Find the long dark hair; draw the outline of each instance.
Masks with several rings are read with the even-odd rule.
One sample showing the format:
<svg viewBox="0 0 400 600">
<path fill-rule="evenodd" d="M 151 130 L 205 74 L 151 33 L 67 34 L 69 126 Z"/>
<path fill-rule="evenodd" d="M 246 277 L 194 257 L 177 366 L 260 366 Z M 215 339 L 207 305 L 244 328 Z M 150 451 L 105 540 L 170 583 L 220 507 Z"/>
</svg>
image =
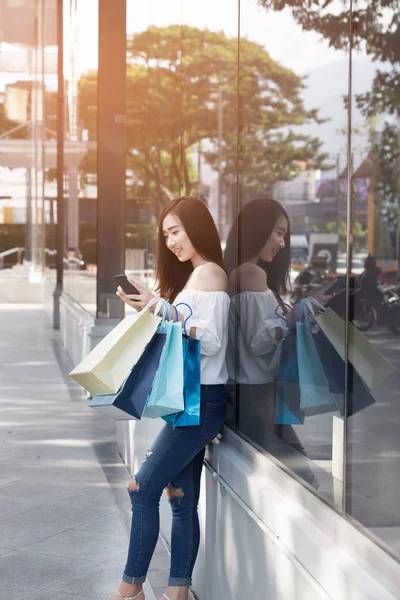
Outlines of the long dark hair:
<svg viewBox="0 0 400 600">
<path fill-rule="evenodd" d="M 160 216 L 159 220 L 156 253 L 156 276 L 158 284 L 157 292 L 171 303 L 185 285 L 193 269 L 191 261 L 182 262 L 167 248 L 163 233 L 163 222 L 166 216 L 170 213 L 178 217 L 194 248 L 203 258 L 224 268 L 220 239 L 216 226 L 208 209 L 203 202 L 196 198 L 188 196 L 183 196 L 170 201 L 165 207 Z"/>
<path fill-rule="evenodd" d="M 290 268 L 290 225 L 288 216 L 281 204 L 274 200 L 261 196 L 255 198 L 246 204 L 240 212 L 236 221 L 229 234 L 224 255 L 225 267 L 229 275 L 237 267 L 255 257 L 262 249 L 271 235 L 278 219 L 283 216 L 287 219 L 288 227 L 285 237 L 285 248 L 281 250 L 273 261 L 269 262 L 259 260 L 257 265 L 264 269 L 267 275 L 268 288 L 272 290 L 276 296 L 286 294 Z"/>
</svg>

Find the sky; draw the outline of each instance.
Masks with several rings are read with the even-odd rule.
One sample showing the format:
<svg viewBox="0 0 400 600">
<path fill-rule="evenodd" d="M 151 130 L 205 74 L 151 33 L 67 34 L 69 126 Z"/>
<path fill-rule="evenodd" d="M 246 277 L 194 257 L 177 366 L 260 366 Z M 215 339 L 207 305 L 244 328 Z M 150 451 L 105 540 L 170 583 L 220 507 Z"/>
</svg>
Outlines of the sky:
<svg viewBox="0 0 400 600">
<path fill-rule="evenodd" d="M 242 0 L 240 20 L 241 35 L 264 46 L 273 59 L 292 69 L 298 74 L 305 74 L 319 67 L 346 58 L 345 52 L 331 49 L 325 40 L 321 40 L 319 35 L 313 32 L 305 32 L 295 23 L 290 10 L 274 13 L 259 7 L 256 0 Z M 145 30 L 149 24 L 164 26 L 181 23 L 197 27 L 206 27 L 215 31 L 223 30 L 226 35 L 237 36 L 238 28 L 238 19 L 237 0 L 164 0 L 127 0 L 127 34 Z M 79 22 L 82 44 L 80 55 L 80 71 L 97 67 L 97 26 L 97 0 L 79 0 Z M 336 1 L 338 7 L 343 6 L 341 0 Z"/>
</svg>

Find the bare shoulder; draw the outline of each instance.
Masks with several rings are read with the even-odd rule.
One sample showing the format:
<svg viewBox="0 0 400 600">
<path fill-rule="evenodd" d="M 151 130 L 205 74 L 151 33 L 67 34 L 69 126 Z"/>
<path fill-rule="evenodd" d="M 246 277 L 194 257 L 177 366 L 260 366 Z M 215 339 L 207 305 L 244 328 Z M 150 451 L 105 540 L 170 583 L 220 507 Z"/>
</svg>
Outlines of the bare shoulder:
<svg viewBox="0 0 400 600">
<path fill-rule="evenodd" d="M 196 276 L 196 289 L 200 291 L 227 291 L 228 287 L 228 280 L 226 272 L 217 264 L 209 262 L 200 268 Z"/>
<path fill-rule="evenodd" d="M 268 290 L 267 281 L 267 276 L 264 270 L 257 265 L 250 263 L 244 263 L 235 269 L 231 274 L 229 278 L 229 285 L 231 293 L 252 292 L 264 292 Z"/>
</svg>

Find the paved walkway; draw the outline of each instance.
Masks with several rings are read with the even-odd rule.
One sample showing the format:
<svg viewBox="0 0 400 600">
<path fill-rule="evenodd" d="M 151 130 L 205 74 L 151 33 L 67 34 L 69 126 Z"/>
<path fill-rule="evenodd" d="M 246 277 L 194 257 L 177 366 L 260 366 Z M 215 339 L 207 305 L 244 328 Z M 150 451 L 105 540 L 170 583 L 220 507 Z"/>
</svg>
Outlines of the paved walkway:
<svg viewBox="0 0 400 600">
<path fill-rule="evenodd" d="M 129 499 L 126 490 L 128 474 L 117 452 L 114 422 L 87 407 L 87 402 L 80 387 L 67 377 L 70 365 L 41 307 L 33 305 L 0 305 L 0 600 L 60 600 L 87 599 L 106 600 L 119 581 L 126 558 L 130 513 Z M 146 600 L 159 599 L 166 588 L 159 587 L 167 581 L 168 555 L 160 540 L 149 573 L 149 582 L 146 586 Z"/>
</svg>

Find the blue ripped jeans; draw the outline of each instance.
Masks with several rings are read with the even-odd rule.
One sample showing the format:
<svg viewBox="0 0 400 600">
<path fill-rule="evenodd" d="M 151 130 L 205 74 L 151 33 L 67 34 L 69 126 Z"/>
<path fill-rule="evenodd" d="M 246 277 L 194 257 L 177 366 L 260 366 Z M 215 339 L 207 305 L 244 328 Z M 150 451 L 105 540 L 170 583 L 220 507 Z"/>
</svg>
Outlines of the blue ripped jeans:
<svg viewBox="0 0 400 600">
<path fill-rule="evenodd" d="M 227 403 L 225 389 L 223 385 L 201 385 L 201 392 L 200 426 L 175 427 L 165 424 L 147 455 L 147 458 L 135 476 L 139 490 L 129 490 L 132 506 L 132 523 L 127 563 L 123 575 L 123 582 L 139 584 L 144 582 L 159 534 L 159 501 L 164 488 L 170 485 L 179 492 L 170 501 L 172 512 L 171 563 L 168 586 L 189 586 L 199 547 L 200 533 L 197 509 L 200 491 L 200 481 L 206 445 L 218 434 L 224 423 Z"/>
</svg>

